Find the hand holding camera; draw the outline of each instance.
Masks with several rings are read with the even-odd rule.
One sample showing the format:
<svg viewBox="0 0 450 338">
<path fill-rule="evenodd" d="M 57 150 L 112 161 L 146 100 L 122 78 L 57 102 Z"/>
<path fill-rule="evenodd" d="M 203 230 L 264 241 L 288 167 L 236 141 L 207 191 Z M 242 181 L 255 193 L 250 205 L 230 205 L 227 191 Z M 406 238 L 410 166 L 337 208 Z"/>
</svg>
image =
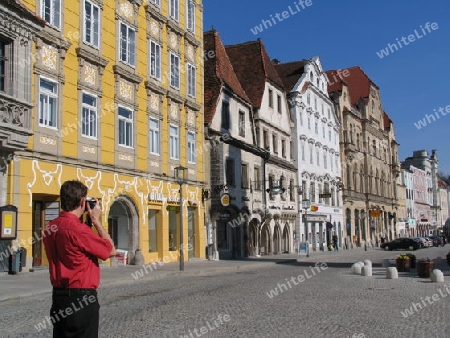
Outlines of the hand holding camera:
<svg viewBox="0 0 450 338">
<path fill-rule="evenodd" d="M 94 220 L 98 220 L 101 214 L 101 209 L 100 207 L 97 199 L 90 197 L 86 197 L 86 204 L 85 208 L 88 214 L 88 220 L 87 224 L 92 227 L 92 221 Z"/>
</svg>

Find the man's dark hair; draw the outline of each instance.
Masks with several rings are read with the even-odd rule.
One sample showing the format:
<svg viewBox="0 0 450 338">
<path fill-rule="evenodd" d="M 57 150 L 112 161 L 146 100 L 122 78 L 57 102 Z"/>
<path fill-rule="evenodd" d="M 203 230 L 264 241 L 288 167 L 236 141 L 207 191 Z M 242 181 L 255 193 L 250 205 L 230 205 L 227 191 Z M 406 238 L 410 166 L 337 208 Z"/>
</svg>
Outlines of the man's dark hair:
<svg viewBox="0 0 450 338">
<path fill-rule="evenodd" d="M 75 180 L 70 180 L 72 181 L 67 181 L 63 183 L 60 189 L 61 209 L 65 211 L 72 211 L 78 208 L 79 205 L 82 198 L 87 196 L 88 189 L 82 182 Z"/>
</svg>

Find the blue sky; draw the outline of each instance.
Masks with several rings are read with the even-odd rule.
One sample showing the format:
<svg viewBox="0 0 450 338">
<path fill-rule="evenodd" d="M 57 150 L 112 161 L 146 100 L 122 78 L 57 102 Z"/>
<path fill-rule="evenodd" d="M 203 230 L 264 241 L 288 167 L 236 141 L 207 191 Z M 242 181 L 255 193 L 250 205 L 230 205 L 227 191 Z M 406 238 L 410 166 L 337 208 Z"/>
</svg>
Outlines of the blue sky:
<svg viewBox="0 0 450 338">
<path fill-rule="evenodd" d="M 304 59 L 319 55 L 325 70 L 345 68 L 360 65 L 380 89 L 383 107 L 394 121 L 399 149 L 400 162 L 412 154 L 413 150 L 426 149 L 431 153 L 431 149 L 437 149 L 441 170 L 450 174 L 450 141 L 450 111 L 445 115 L 438 112 L 439 119 L 434 122 L 430 116 L 419 129 L 414 125 L 441 108 L 450 105 L 450 20 L 450 0 L 382 0 L 372 1 L 350 0 L 341 1 L 327 0 L 311 0 L 312 4 L 303 9 L 297 0 L 278 1 L 268 0 L 204 0 L 204 31 L 209 30 L 213 27 L 218 31 L 225 45 L 255 40 L 261 37 L 271 58 L 276 58 L 283 62 Z M 397 42 L 396 37 L 402 46 L 382 58 L 376 54 Z M 262 20 L 271 20 L 271 15 L 277 24 L 262 26 L 263 30 L 255 35 L 251 29 L 262 24 Z M 424 29 L 427 22 L 437 24 L 437 29 L 423 32 L 420 26 Z M 415 34 L 415 29 L 421 38 L 415 37 L 413 43 L 407 40 L 410 34 Z M 282 11 L 287 11 L 283 20 Z M 407 45 L 401 40 L 404 36 Z"/>
</svg>

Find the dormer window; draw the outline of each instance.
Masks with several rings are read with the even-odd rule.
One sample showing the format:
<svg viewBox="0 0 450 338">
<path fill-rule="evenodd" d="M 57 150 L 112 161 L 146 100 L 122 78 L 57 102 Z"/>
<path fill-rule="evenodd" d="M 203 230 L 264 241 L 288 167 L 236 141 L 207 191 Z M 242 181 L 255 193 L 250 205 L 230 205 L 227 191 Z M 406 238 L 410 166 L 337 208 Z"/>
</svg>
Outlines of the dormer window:
<svg viewBox="0 0 450 338">
<path fill-rule="evenodd" d="M 314 80 L 314 77 L 312 72 L 310 72 L 310 80 L 312 84 Z"/>
</svg>

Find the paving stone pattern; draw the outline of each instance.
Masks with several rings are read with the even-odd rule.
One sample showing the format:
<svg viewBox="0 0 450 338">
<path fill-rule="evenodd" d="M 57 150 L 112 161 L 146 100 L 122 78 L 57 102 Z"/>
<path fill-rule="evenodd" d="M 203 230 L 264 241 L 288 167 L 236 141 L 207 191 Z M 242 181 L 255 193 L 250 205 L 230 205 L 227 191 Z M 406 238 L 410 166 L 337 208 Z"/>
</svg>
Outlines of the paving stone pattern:
<svg viewBox="0 0 450 338">
<path fill-rule="evenodd" d="M 188 337 L 346 337 L 450 337 L 450 271 L 444 267 L 445 284 L 438 284 L 416 277 L 416 273 L 399 273 L 399 279 L 389 281 L 385 277 L 385 269 L 376 263 L 387 257 L 394 258 L 399 252 L 374 251 L 370 252 L 346 253 L 331 256 L 325 254 L 295 262 L 227 272 L 215 271 L 199 275 L 175 276 L 149 281 L 137 281 L 126 284 L 102 286 L 99 293 L 101 308 L 100 337 Z M 51 337 L 51 328 L 38 332 L 34 326 L 48 315 L 50 300 L 47 294 L 25 299 L 20 303 L 1 305 L 0 337 Z M 352 263 L 374 256 L 373 277 L 366 277 L 352 275 L 349 267 Z M 328 267 L 310 278 L 312 265 L 318 260 L 330 262 Z M 401 312 L 422 300 L 426 305 L 405 319 Z M 448 245 L 446 249 L 423 249 L 420 255 L 446 256 Z M 449 297 L 442 297 L 430 304 L 424 300 L 439 292 Z M 291 279 L 300 275 L 305 276 L 305 280 L 295 286 Z M 271 298 L 266 294 L 278 287 L 278 295 Z M 230 316 L 228 321 L 221 320 L 226 315 Z M 281 282 L 286 285 L 280 293 Z"/>
</svg>

